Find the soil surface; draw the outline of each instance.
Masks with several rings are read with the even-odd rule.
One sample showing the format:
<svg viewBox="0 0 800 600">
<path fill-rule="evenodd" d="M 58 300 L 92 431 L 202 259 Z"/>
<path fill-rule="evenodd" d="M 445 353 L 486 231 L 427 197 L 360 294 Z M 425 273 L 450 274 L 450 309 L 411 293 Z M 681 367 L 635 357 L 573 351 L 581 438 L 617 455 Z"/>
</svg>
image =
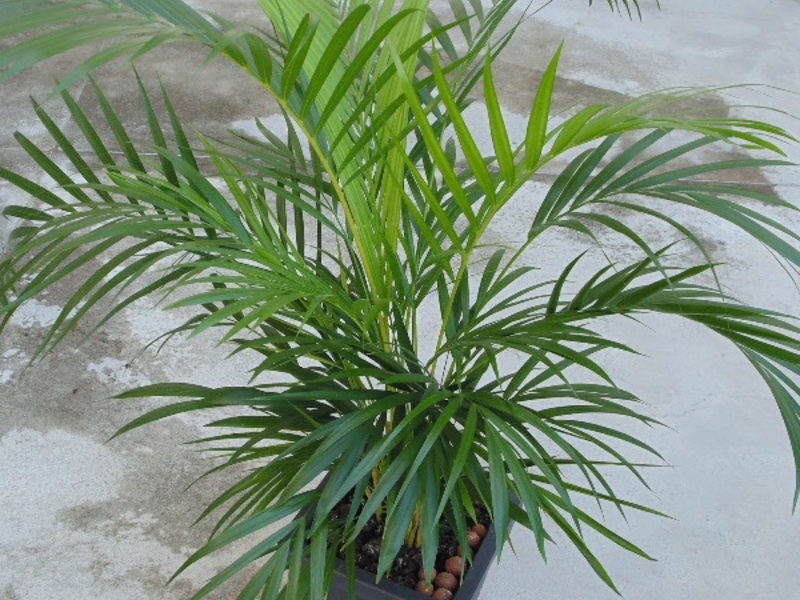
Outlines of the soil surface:
<svg viewBox="0 0 800 600">
<path fill-rule="evenodd" d="M 377 573 L 383 530 L 383 524 L 373 514 L 356 540 L 356 566 L 371 573 Z M 419 580 L 418 574 L 422 566 L 422 556 L 419 548 L 411 547 L 403 544 L 386 578 L 414 590 Z M 443 519 L 439 527 L 439 546 L 436 559 L 435 568 L 439 573 L 445 570 L 445 562 L 448 558 L 458 555 L 459 544 L 454 529 Z M 491 522 L 487 509 L 481 503 L 476 503 L 474 507 L 478 522 L 488 528 Z M 331 513 L 331 519 L 344 518 L 350 510 L 351 498 L 347 497 Z M 476 524 L 469 516 L 466 523 L 468 528 Z M 468 564 L 464 573 L 470 569 Z"/>
</svg>

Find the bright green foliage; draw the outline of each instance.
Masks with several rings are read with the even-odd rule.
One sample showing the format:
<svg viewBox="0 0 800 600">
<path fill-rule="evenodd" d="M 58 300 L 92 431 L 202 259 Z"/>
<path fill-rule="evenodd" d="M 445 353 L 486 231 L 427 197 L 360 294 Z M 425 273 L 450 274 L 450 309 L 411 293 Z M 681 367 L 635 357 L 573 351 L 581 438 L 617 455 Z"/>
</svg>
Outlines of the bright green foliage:
<svg viewBox="0 0 800 600">
<path fill-rule="evenodd" d="M 20 305 L 70 275 L 83 278 L 39 348 L 45 353 L 102 306 L 100 325 L 139 298 L 156 294 L 196 313 L 179 331 L 195 334 L 214 328 L 234 349 L 261 357 L 251 386 L 211 389 L 187 383 L 168 383 L 127 391 L 121 398 L 178 398 L 130 423 L 121 432 L 182 412 L 237 406 L 242 414 L 209 423 L 215 434 L 204 441 L 244 476 L 203 511 L 220 519 L 212 537 L 182 568 L 252 533 L 252 548 L 211 580 L 195 597 L 202 597 L 249 564 L 258 565 L 239 598 L 323 598 L 336 550 L 347 549 L 372 513 L 384 519 L 381 577 L 404 541 L 419 537 L 426 567 L 434 563 L 439 518 L 452 522 L 465 548 L 465 519 L 477 499 L 490 508 L 502 546 L 511 518 L 532 530 L 543 555 L 550 531 L 562 530 L 608 586 L 614 584 L 582 537 L 587 528 L 643 558 L 648 555 L 579 508 L 588 499 L 622 509 L 656 512 L 618 497 L 603 472 L 619 466 L 643 477 L 628 451 L 660 457 L 649 445 L 617 427 L 620 417 L 649 425 L 634 396 L 614 385 L 599 360 L 606 351 L 630 350 L 591 328 L 598 319 L 651 312 L 679 315 L 707 326 L 738 345 L 768 384 L 783 415 L 800 470 L 800 331 L 787 316 L 740 304 L 703 280 L 714 266 L 696 231 L 661 210 L 668 203 L 687 205 L 739 226 L 795 268 L 800 266 L 799 235 L 767 214 L 772 207 L 795 209 L 780 199 L 710 177 L 735 169 L 782 165 L 780 144 L 792 139 L 779 128 L 755 120 L 670 116 L 697 91 L 642 96 L 617 106 L 592 105 L 555 124 L 551 104 L 561 50 L 556 48 L 538 86 L 522 145 L 512 145 L 494 84 L 493 63 L 516 29 L 499 29 L 516 0 L 451 2 L 452 19 L 429 14 L 427 1 L 332 0 L 259 1 L 271 29 L 261 30 L 197 12 L 179 0 L 0 0 L 0 39 L 25 34 L 0 47 L 0 79 L 9 79 L 32 64 L 78 46 L 105 44 L 64 78 L 56 91 L 80 129 L 68 135 L 38 103 L 34 110 L 71 165 L 65 170 L 20 132 L 17 142 L 57 184 L 55 192 L 0 166 L 0 177 L 39 200 L 37 207 L 11 206 L 6 215 L 26 219 L 0 269 L 0 316 L 3 327 Z M 70 85 L 114 58 L 142 56 L 164 43 L 197 43 L 235 63 L 281 105 L 290 129 L 286 140 L 260 126 L 264 137 L 192 138 L 162 88 L 166 116 L 158 116 L 151 88 L 139 82 L 152 140 L 133 142 L 99 85 L 91 81 L 111 133 L 103 136 L 69 93 Z M 607 265 L 571 292 L 578 255 L 555 280 L 544 280 L 519 261 L 552 229 L 569 229 L 591 241 L 602 228 L 624 235 L 642 255 L 629 264 Z M 521 187 L 558 158 L 566 163 L 536 211 L 527 238 L 476 261 L 488 227 Z M 671 265 L 668 248 L 651 248 L 626 218 L 642 214 L 659 220 L 700 249 L 706 262 Z M 478 84 L 482 84 L 493 151 L 484 157 L 463 115 Z M 685 160 L 712 145 L 744 146 L 765 157 L 698 163 Z M 365 500 L 363 510 L 331 522 L 327 513 L 350 492 Z M 420 348 L 422 307 L 439 315 L 433 349 Z M 609 2 L 611 8 L 638 12 L 637 2 Z M 301 509 L 311 518 L 276 524 Z M 307 486 L 326 473 L 326 485 L 308 492 Z"/>
</svg>

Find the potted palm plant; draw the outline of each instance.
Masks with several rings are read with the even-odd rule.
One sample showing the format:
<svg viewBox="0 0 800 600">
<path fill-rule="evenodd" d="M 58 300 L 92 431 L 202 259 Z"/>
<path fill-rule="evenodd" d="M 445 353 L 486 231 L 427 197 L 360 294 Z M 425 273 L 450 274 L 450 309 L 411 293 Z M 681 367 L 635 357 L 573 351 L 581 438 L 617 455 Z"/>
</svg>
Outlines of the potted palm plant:
<svg viewBox="0 0 800 600">
<path fill-rule="evenodd" d="M 737 345 L 768 385 L 780 409 L 800 468 L 799 331 L 788 316 L 736 302 L 715 280 L 715 263 L 701 235 L 669 207 L 688 207 L 740 227 L 792 266 L 800 266 L 799 236 L 768 213 L 793 206 L 775 197 L 726 180 L 730 170 L 786 165 L 780 146 L 793 140 L 788 133 L 765 122 L 686 112 L 706 92 L 693 90 L 646 95 L 615 105 L 592 105 L 555 119 L 551 104 L 561 49 L 554 48 L 530 107 L 522 143 L 513 145 L 494 84 L 493 65 L 519 25 L 501 28 L 516 0 L 451 2 L 449 11 L 432 12 L 429 1 L 259 0 L 265 23 L 239 24 L 176 0 L 0 0 L 0 81 L 38 62 L 80 46 L 91 50 L 54 88 L 78 127 L 67 132 L 36 102 L 35 112 L 64 155 L 57 163 L 20 132 L 17 142 L 56 186 L 47 187 L 0 164 L 0 176 L 36 202 L 6 207 L 5 215 L 22 221 L 0 266 L 0 328 L 27 301 L 67 278 L 81 278 L 38 348 L 41 356 L 88 318 L 97 328 L 143 296 L 161 295 L 195 315 L 167 335 L 217 330 L 223 342 L 259 358 L 251 385 L 213 389 L 188 382 L 171 382 L 124 391 L 119 397 L 173 399 L 122 428 L 118 434 L 182 412 L 224 409 L 207 424 L 217 433 L 202 440 L 241 476 L 202 512 L 219 516 L 211 538 L 180 570 L 223 547 L 254 535 L 252 546 L 195 594 L 203 598 L 241 570 L 252 569 L 239 598 L 437 597 L 475 598 L 482 575 L 467 568 L 505 545 L 511 520 L 531 530 L 543 554 L 552 530 L 565 534 L 605 583 L 614 585 L 583 537 L 587 529 L 644 558 L 647 553 L 581 509 L 582 499 L 627 510 L 656 512 L 616 495 L 604 469 L 622 466 L 639 478 L 641 467 L 627 452 L 658 453 L 620 424 L 651 424 L 632 394 L 618 387 L 601 365 L 604 353 L 632 350 L 593 326 L 607 318 L 653 312 L 680 316 L 711 328 Z M 190 130 L 163 89 L 138 82 L 151 139 L 134 141 L 98 82 L 90 81 L 106 122 L 94 123 L 70 93 L 70 86 L 116 58 L 138 59 L 170 42 L 205 46 L 210 60 L 222 56 L 259 83 L 283 110 L 288 134 L 281 136 L 258 122 L 259 134 L 212 138 Z M 639 253 L 629 261 L 585 269 L 580 247 L 555 277 L 542 278 L 527 263 L 545 237 L 563 232 L 591 245 L 599 230 L 613 231 Z M 554 164 L 560 171 L 534 205 L 526 239 L 489 243 L 486 232 L 529 182 Z M 652 247 L 630 220 L 638 214 L 659 223 L 698 249 L 694 263 L 674 259 L 670 247 Z M 483 103 L 492 152 L 482 152 L 464 112 L 477 99 Z M 698 152 L 717 145 L 753 152 L 735 160 L 693 161 Z M 419 593 L 372 582 L 408 576 Z M 435 571 L 453 570 L 455 584 L 429 586 Z M 635 0 L 608 1 L 612 9 L 638 11 Z"/>
</svg>

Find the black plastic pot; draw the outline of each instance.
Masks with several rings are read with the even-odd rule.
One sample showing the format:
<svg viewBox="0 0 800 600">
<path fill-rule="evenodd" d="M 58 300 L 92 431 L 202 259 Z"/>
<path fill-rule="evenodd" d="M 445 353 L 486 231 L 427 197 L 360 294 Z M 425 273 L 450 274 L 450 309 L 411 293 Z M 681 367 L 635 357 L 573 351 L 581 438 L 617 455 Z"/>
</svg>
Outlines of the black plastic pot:
<svg viewBox="0 0 800 600">
<path fill-rule="evenodd" d="M 477 600 L 490 565 L 496 554 L 495 526 L 491 523 L 458 590 L 454 595 L 454 600 Z M 356 600 L 425 600 L 425 596 L 412 589 L 386 579 L 376 582 L 376 575 L 356 567 L 355 574 Z M 337 560 L 327 600 L 349 600 L 345 561 Z M 310 524 L 314 510 L 302 511 L 298 516 Z M 518 505 L 518 499 L 511 493 L 511 501 Z M 327 480 L 327 474 L 320 485 L 322 487 Z"/>
<path fill-rule="evenodd" d="M 475 556 L 472 564 L 468 570 L 460 587 L 454 596 L 454 600 L 477 600 L 486 574 L 496 553 L 495 526 L 491 525 Z M 374 574 L 356 568 L 356 600 L 423 600 L 427 598 L 414 590 L 385 579 L 376 584 Z M 333 579 L 328 600 L 348 600 L 346 575 L 344 563 L 339 560 Z"/>
</svg>

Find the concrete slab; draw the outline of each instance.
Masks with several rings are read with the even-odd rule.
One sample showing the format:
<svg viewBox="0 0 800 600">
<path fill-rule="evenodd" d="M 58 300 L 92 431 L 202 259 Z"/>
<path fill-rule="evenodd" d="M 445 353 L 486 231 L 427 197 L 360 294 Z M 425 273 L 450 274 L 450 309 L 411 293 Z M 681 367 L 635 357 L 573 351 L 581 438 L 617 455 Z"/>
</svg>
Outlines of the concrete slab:
<svg viewBox="0 0 800 600">
<path fill-rule="evenodd" d="M 176 419 L 107 443 L 114 430 L 146 407 L 105 400 L 132 385 L 177 378 L 215 386 L 245 381 L 249 364 L 242 360 L 225 361 L 211 339 L 176 339 L 158 354 L 144 348 L 148 341 L 181 319 L 152 305 L 136 306 L 99 334 L 78 345 L 82 331 L 31 371 L 23 369 L 44 329 L 68 296 L 69 282 L 21 310 L 0 344 L 0 597 L 5 600 L 167 600 L 187 597 L 233 555 L 227 554 L 198 565 L 167 588 L 163 583 L 182 560 L 203 541 L 207 526 L 189 527 L 200 509 L 221 489 L 221 480 L 206 481 L 182 491 L 212 463 L 180 442 L 200 436 L 202 420 Z M 654 415 L 673 428 L 648 431 L 648 438 L 673 466 L 651 472 L 652 495 L 620 474 L 619 491 L 676 517 L 676 521 L 630 515 L 629 524 L 609 513 L 607 519 L 660 560 L 651 564 L 603 542 L 596 547 L 625 598 L 654 600 L 751 599 L 794 600 L 800 583 L 795 557 L 800 534 L 800 520 L 791 517 L 792 475 L 790 452 L 777 409 L 746 363 L 731 346 L 689 324 L 666 318 L 647 318 L 642 325 L 609 321 L 607 331 L 642 350 L 644 357 L 619 357 L 609 367 L 623 385 L 643 396 Z M 645 1 L 643 23 L 632 22 L 582 1 L 560 1 L 530 17 L 498 66 L 498 86 L 510 119 L 522 120 L 536 81 L 559 40 L 566 39 L 557 103 L 565 111 L 581 101 L 619 100 L 638 93 L 671 86 L 761 83 L 800 92 L 800 39 L 796 34 L 800 13 L 798 0 L 670 0 L 660 12 Z M 208 71 L 193 71 L 194 55 L 170 49 L 139 65 L 146 80 L 160 74 L 180 109 L 204 132 L 217 134 L 251 116 L 273 114 L 274 106 L 234 71 L 213 64 Z M 531 536 L 517 527 L 512 535 L 517 556 L 508 550 L 489 574 L 481 599 L 603 600 L 614 597 L 563 539 L 550 549 L 547 566 L 538 558 Z M 696 222 L 724 264 L 724 278 L 742 299 L 799 315 L 798 292 L 767 253 L 734 230 L 698 216 Z M 31 93 L 41 96 L 66 63 L 59 61 L 0 88 L 1 121 L 39 136 L 24 98 Z M 798 132 L 799 96 L 775 89 L 736 89 L 718 95 L 719 110 L 752 116 L 751 103 L 768 103 L 788 113 L 775 113 L 776 121 Z M 488 235 L 494 241 L 516 239 L 524 233 L 525 219 L 548 182 L 531 184 Z M 797 171 L 748 173 L 751 182 L 796 203 L 800 190 Z M 546 270 L 561 269 L 569 237 L 550 241 L 527 260 Z M 100 76 L 115 101 L 131 100 L 137 91 L 127 76 L 112 67 Z M 0 134 L 2 165 L 21 161 L 6 127 Z M 235 18 L 251 19 L 256 2 L 225 2 Z M 133 133 L 145 136 L 145 123 L 129 105 L 122 111 Z M 98 109 L 90 94 L 78 89 L 81 105 L 93 114 Z M 668 240 L 662 228 L 649 227 L 653 241 Z M 14 200 L 6 187 L 0 187 L 0 207 Z M 623 246 L 608 235 L 611 252 L 622 256 Z M 9 227 L 0 220 L 0 250 Z M 786 215 L 786 225 L 800 227 L 797 216 Z M 790 150 L 790 158 L 800 162 L 799 144 Z M 192 2 L 221 11 L 217 2 Z"/>
</svg>

